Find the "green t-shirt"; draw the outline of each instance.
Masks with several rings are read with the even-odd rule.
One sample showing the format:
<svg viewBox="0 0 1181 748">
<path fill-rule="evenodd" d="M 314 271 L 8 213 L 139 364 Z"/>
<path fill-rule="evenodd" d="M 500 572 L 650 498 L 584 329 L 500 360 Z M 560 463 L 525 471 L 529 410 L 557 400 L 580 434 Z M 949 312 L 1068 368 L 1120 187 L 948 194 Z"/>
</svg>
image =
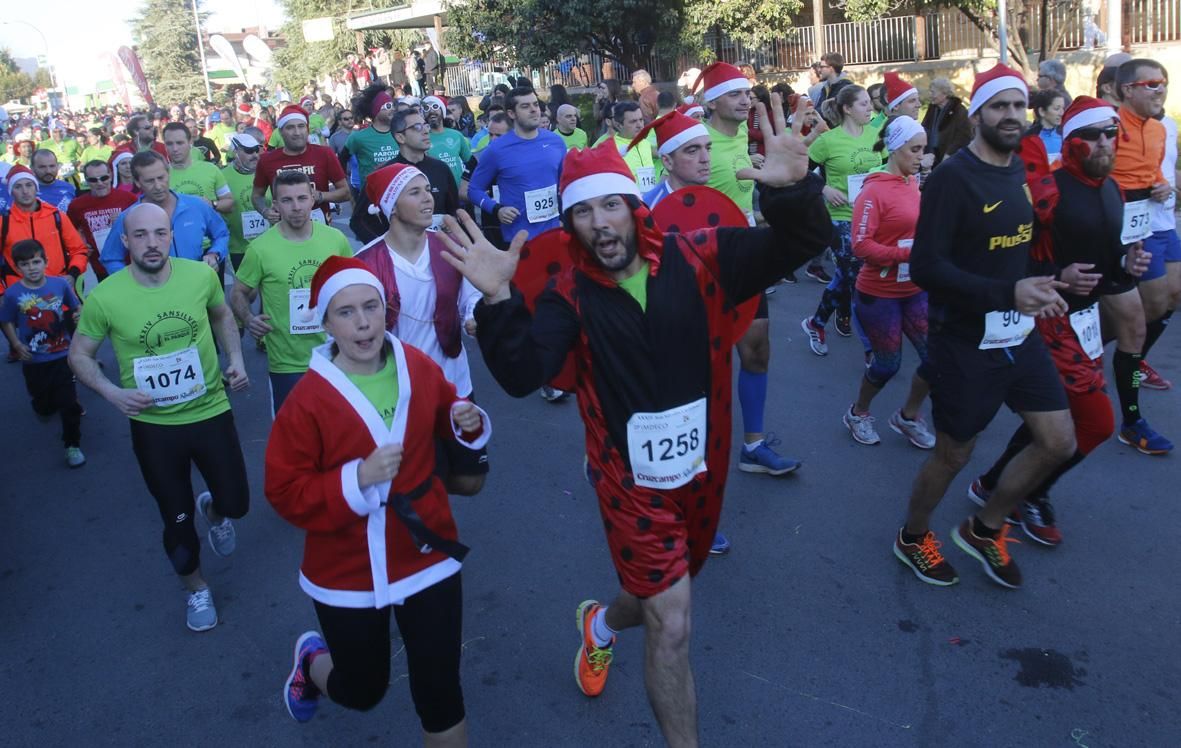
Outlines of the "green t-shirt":
<svg viewBox="0 0 1181 748">
<path fill-rule="evenodd" d="M 229 136 L 236 134 L 236 128 L 225 123 L 219 122 L 210 128 L 206 133 L 206 137 L 212 140 L 222 154 L 224 160 L 226 153 L 229 147 Z"/>
<path fill-rule="evenodd" d="M 662 173 L 661 162 L 654 155 L 654 141 L 650 140 L 629 149 L 630 139 L 615 134 L 614 142 L 621 153 L 627 149 L 623 156 L 625 162 L 629 167 L 642 194 L 655 188 L 659 182 L 659 178 Z"/>
<path fill-rule="evenodd" d="M 391 132 L 381 133 L 370 126 L 351 132 L 347 138 L 345 146 L 351 155 L 356 156 L 362 183 L 374 171 L 381 166 L 397 158 L 400 148 Z"/>
<path fill-rule="evenodd" d="M 244 223 L 249 224 L 251 237 L 256 237 L 271 226 L 265 218 L 254 209 L 251 198 L 253 189 L 254 173 L 243 174 L 232 163 L 221 169 L 223 178 L 229 187 L 235 203 L 233 212 L 222 215 L 230 232 L 229 252 L 236 255 L 244 253 L 250 240 L 244 236 Z M 268 198 L 264 195 L 264 202 Z"/>
<path fill-rule="evenodd" d="M 61 164 L 78 162 L 82 149 L 78 141 L 72 138 L 63 138 L 61 142 L 56 142 L 51 139 L 43 141 L 38 144 L 38 149 L 47 149 L 54 153 Z"/>
<path fill-rule="evenodd" d="M 338 230 L 313 221 L 311 238 L 305 242 L 293 242 L 283 236 L 278 225 L 272 227 L 250 243 L 235 276 L 247 285 L 260 291 L 263 309 L 269 316 L 273 330 L 265 336 L 269 371 L 273 373 L 300 373 L 307 370 L 312 350 L 325 342 L 327 336 L 311 316 L 310 291 L 312 278 L 323 261 L 334 255 L 352 257 L 352 251 L 347 238 Z M 297 318 L 292 319 L 293 310 Z"/>
<path fill-rule="evenodd" d="M 592 147 L 597 147 L 609 139 L 613 138 L 614 136 L 613 132 L 605 133 L 601 136 L 594 142 Z"/>
<path fill-rule="evenodd" d="M 222 196 L 230 193 L 226 179 L 221 169 L 211 163 L 202 160 L 192 159 L 189 167 L 182 169 L 172 165 L 170 173 L 170 188 L 176 192 L 200 197 L 212 203 Z"/>
<path fill-rule="evenodd" d="M 725 135 L 707 123 L 706 127 L 711 141 L 711 168 L 708 186 L 718 190 L 729 197 L 748 215 L 753 214 L 753 196 L 754 182 L 750 180 L 738 180 L 735 174 L 741 169 L 754 167 L 749 154 L 747 123 L 740 124 L 736 135 L 732 136 Z"/>
<path fill-rule="evenodd" d="M 809 159 L 823 166 L 827 185 L 848 195 L 848 176 L 868 173 L 872 168 L 882 165 L 884 153 L 874 151 L 873 146 L 878 139 L 879 131 L 873 127 L 865 126 L 860 136 L 854 138 L 841 126 L 824 133 L 815 140 L 809 148 Z M 852 205 L 836 206 L 829 205 L 828 210 L 833 221 L 852 221 Z"/>
<path fill-rule="evenodd" d="M 452 170 L 457 186 L 462 180 L 464 166 L 471 157 L 472 153 L 469 140 L 458 131 L 445 127 L 441 133 L 432 131 L 430 135 L 431 145 L 428 155 L 444 162 Z"/>
<path fill-rule="evenodd" d="M 79 157 L 79 161 L 83 165 L 93 160 L 100 160 L 108 163 L 113 152 L 113 148 L 105 145 L 91 146 L 89 145 L 83 149 Z"/>
<path fill-rule="evenodd" d="M 634 298 L 646 313 L 647 289 L 647 281 L 649 273 L 649 263 L 645 261 L 637 272 L 625 279 L 618 282 L 618 286 Z"/>
<path fill-rule="evenodd" d="M 132 418 L 145 423 L 168 425 L 180 425 L 206 420 L 227 411 L 230 406 L 225 393 L 208 310 L 224 303 L 224 293 L 215 271 L 203 262 L 171 257 L 171 276 L 162 286 L 151 288 L 138 284 L 129 268 L 114 273 L 95 288 L 87 298 L 78 326 L 78 333 L 98 342 L 111 337 L 120 372 L 120 386 L 128 389 L 137 388 L 157 399 L 158 405 L 153 405 Z"/>
<path fill-rule="evenodd" d="M 346 377 L 355 385 L 380 414 L 387 428 L 391 428 L 399 395 L 397 362 L 391 351 L 385 355 L 386 360 L 380 371 L 374 374 L 358 374 L 346 373 Z"/>
<path fill-rule="evenodd" d="M 572 148 L 586 148 L 588 145 L 588 136 L 584 130 L 576 127 L 571 134 L 567 135 L 563 133 L 559 130 L 555 128 L 554 132 L 560 136 L 566 144 L 568 150 Z"/>
</svg>

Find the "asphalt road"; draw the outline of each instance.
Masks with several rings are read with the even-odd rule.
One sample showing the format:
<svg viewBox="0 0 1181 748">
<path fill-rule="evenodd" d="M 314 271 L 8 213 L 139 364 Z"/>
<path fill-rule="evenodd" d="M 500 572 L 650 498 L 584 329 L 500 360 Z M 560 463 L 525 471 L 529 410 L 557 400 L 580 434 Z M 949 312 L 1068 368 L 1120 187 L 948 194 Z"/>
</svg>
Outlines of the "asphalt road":
<svg viewBox="0 0 1181 748">
<path fill-rule="evenodd" d="M 732 472 L 722 524 L 735 546 L 730 556 L 712 560 L 694 583 L 693 655 L 703 744 L 766 746 L 1155 746 L 1176 745 L 1181 728 L 1181 604 L 1176 593 L 1181 547 L 1176 541 L 1177 457 L 1149 458 L 1111 441 L 1060 484 L 1055 497 L 1066 542 L 1052 551 L 1027 542 L 1014 550 L 1027 579 L 1022 591 L 1000 590 L 950 542 L 948 531 L 972 509 L 964 495 L 968 481 L 997 455 L 1017 421 L 1007 412 L 982 436 L 976 456 L 939 509 L 933 522 L 962 581 L 947 589 L 922 585 L 890 553 L 909 487 L 924 455 L 889 430 L 884 421 L 906 395 L 902 377 L 876 403 L 882 445 L 855 445 L 840 420 L 857 386 L 862 359 L 857 342 L 834 337 L 823 360 L 809 353 L 797 322 L 814 307 L 821 286 L 803 279 L 771 296 L 773 357 L 766 423 L 781 436 L 783 452 L 806 461 L 799 474 L 781 480 Z M 264 355 L 246 346 L 252 389 L 232 399 L 251 479 L 252 510 L 238 525 L 239 548 L 230 560 L 202 554 L 221 620 L 217 629 L 196 635 L 184 627 L 184 595 L 160 548 L 160 519 L 133 460 L 126 420 L 92 392 L 83 391 L 85 468 L 65 469 L 56 424 L 40 425 L 27 405 L 18 365 L 0 365 L 5 486 L 0 503 L 0 683 L 4 745 L 416 745 L 420 740 L 395 627 L 392 686 L 380 707 L 355 714 L 325 700 L 313 722 L 297 725 L 279 700 L 295 637 L 317 624 L 311 603 L 296 585 L 302 534 L 275 515 L 262 494 L 263 454 L 270 424 Z M 604 696 L 587 700 L 572 682 L 576 605 L 587 596 L 609 600 L 616 588 L 594 496 L 581 475 L 583 435 L 574 404 L 510 399 L 496 387 L 471 343 L 476 393 L 496 423 L 488 485 L 478 497 L 453 499 L 463 539 L 474 549 L 464 567 L 465 629 L 463 675 L 473 746 L 641 746 L 662 744 L 643 690 L 642 634 L 623 634 Z M 1178 392 L 1144 392 L 1144 411 L 1158 431 L 1181 439 Z M 1181 384 L 1181 331 L 1166 335 L 1151 359 L 1161 373 Z M 916 364 L 908 349 L 903 373 Z"/>
</svg>

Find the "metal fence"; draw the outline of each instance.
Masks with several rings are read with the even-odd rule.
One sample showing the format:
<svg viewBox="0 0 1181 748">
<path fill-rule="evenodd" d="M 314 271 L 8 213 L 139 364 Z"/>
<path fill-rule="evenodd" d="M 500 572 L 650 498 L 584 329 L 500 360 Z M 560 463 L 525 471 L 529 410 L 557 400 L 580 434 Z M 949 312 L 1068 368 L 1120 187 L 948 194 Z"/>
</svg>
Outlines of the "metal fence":
<svg viewBox="0 0 1181 748">
<path fill-rule="evenodd" d="M 1181 8 L 1176 0 L 1124 0 L 1124 29 L 1133 44 L 1175 41 L 1181 40 Z"/>
</svg>

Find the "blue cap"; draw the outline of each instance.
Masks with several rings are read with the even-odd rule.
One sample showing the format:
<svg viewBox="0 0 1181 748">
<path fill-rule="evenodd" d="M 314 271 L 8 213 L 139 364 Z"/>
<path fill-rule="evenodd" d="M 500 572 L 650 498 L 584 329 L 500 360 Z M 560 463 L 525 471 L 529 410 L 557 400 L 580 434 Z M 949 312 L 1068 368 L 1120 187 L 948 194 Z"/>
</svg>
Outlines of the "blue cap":
<svg viewBox="0 0 1181 748">
<path fill-rule="evenodd" d="M 209 116 L 209 120 L 212 122 L 221 122 L 221 116 L 220 112 L 214 111 Z"/>
</svg>

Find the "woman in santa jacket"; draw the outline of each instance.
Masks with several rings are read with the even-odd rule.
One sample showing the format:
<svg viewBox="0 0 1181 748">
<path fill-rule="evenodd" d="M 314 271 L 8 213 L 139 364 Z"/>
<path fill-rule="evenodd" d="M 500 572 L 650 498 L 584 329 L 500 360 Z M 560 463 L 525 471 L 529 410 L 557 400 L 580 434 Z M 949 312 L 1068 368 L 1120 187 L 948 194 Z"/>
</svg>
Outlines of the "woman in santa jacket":
<svg viewBox="0 0 1181 748">
<path fill-rule="evenodd" d="M 265 493 L 279 515 L 307 532 L 299 585 L 312 597 L 323 635 L 311 630 L 300 636 L 283 696 L 290 714 L 301 723 L 312 718 L 321 692 L 345 707 L 366 710 L 380 703 L 389 682 L 391 608 L 406 647 L 411 691 L 427 745 L 466 745 L 466 726 L 459 672 L 462 609 L 460 567 L 468 549 L 459 542 L 446 491 L 435 473 L 435 438 L 455 439 L 472 450 L 482 448 L 492 432 L 486 412 L 459 397 L 433 360 L 384 331 L 385 292 L 375 275 L 354 258 L 332 257 L 321 266 L 313 278 L 310 301 L 329 336 L 328 343 L 314 351 L 308 373 L 297 384 L 276 419 L 267 448 Z"/>
</svg>

